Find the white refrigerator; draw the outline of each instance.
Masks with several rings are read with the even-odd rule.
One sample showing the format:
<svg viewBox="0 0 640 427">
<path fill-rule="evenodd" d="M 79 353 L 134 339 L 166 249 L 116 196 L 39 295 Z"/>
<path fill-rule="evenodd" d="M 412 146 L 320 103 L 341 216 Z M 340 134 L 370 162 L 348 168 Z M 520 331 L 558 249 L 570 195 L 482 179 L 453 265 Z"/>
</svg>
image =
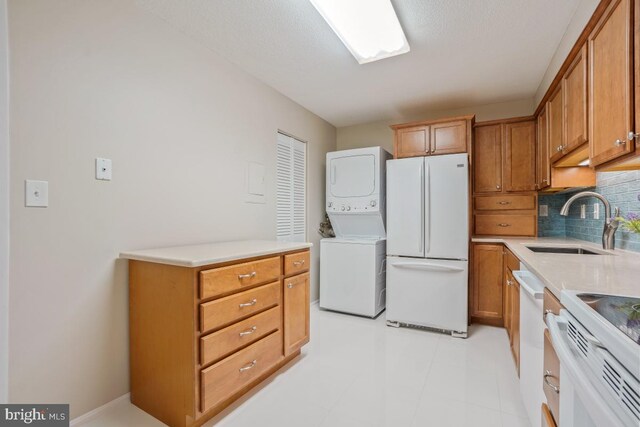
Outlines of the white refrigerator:
<svg viewBox="0 0 640 427">
<path fill-rule="evenodd" d="M 386 314 L 387 324 L 391 326 L 419 326 L 451 332 L 453 336 L 467 337 L 469 213 L 469 167 L 467 154 L 449 155 L 400 159 L 387 161 L 387 291 Z"/>
</svg>

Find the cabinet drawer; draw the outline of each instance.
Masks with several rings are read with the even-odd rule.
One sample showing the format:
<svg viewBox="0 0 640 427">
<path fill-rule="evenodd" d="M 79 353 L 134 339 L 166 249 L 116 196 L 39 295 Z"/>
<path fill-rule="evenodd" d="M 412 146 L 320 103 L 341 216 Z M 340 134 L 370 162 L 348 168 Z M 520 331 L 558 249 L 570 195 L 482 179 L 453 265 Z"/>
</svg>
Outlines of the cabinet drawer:
<svg viewBox="0 0 640 427">
<path fill-rule="evenodd" d="M 475 233 L 478 235 L 496 235 L 519 236 L 535 236 L 535 230 L 536 215 L 483 215 L 475 215 Z"/>
<path fill-rule="evenodd" d="M 213 361 L 221 358 L 251 343 L 280 328 L 282 315 L 280 306 L 278 306 L 239 322 L 201 338 L 200 341 L 200 350 L 201 364 L 205 365 Z"/>
<path fill-rule="evenodd" d="M 287 276 L 296 274 L 305 271 L 309 270 L 310 256 L 310 252 L 308 251 L 286 255 L 285 254 L 284 261 L 284 269 Z"/>
<path fill-rule="evenodd" d="M 204 299 L 239 290 L 254 285 L 271 281 L 278 279 L 281 273 L 280 256 L 213 269 L 200 272 L 200 297 Z"/>
<path fill-rule="evenodd" d="M 281 300 L 281 282 L 275 282 L 273 283 L 209 302 L 200 305 L 200 323 L 201 331 L 204 332 L 222 327 L 261 311 L 279 304 Z"/>
<path fill-rule="evenodd" d="M 535 195 L 505 195 L 503 196 L 481 196 L 475 197 L 475 206 L 476 210 L 535 210 Z"/>
<path fill-rule="evenodd" d="M 203 413 L 228 398 L 249 384 L 271 368 L 283 358 L 282 332 L 277 331 L 215 364 L 201 371 L 201 405 Z"/>
<path fill-rule="evenodd" d="M 543 308 L 543 313 L 551 312 L 556 315 L 559 315 L 559 312 L 563 307 L 558 299 L 549 289 L 545 287 L 544 291 Z"/>
<path fill-rule="evenodd" d="M 557 355 L 553 347 L 548 329 L 545 329 L 544 334 L 544 353 L 543 372 L 540 374 L 543 375 L 543 389 L 547 402 L 549 408 L 555 420 L 559 420 L 559 397 L 561 380 L 560 375 L 560 363 Z"/>
</svg>

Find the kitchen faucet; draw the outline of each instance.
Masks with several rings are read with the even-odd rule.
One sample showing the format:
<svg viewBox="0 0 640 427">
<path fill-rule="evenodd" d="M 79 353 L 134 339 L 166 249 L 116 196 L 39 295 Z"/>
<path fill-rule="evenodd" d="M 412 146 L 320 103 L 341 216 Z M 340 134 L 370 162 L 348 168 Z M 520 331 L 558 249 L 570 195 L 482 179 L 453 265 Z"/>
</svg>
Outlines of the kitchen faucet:
<svg viewBox="0 0 640 427">
<path fill-rule="evenodd" d="M 615 249 L 615 233 L 619 225 L 619 221 L 615 218 L 619 215 L 619 209 L 615 207 L 615 217 L 611 217 L 611 207 L 609 201 L 603 196 L 598 193 L 590 191 L 584 191 L 579 193 L 578 193 L 568 199 L 560 211 L 560 215 L 567 216 L 569 212 L 569 209 L 573 202 L 581 198 L 588 197 L 594 197 L 600 200 L 604 204 L 605 210 L 605 220 L 602 237 L 602 241 L 603 249 L 607 250 L 608 249 L 612 250 Z"/>
</svg>

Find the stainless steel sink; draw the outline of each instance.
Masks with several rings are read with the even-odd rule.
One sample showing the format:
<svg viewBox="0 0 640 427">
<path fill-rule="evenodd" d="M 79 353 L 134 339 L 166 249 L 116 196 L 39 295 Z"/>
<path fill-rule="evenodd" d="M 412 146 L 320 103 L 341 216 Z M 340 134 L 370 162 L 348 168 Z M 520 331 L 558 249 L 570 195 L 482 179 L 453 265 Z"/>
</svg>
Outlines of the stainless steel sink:
<svg viewBox="0 0 640 427">
<path fill-rule="evenodd" d="M 582 248 L 578 247 L 568 247 L 536 246 L 525 246 L 530 250 L 534 252 L 547 253 L 568 254 L 591 255 L 610 255 L 606 253 L 597 252 Z"/>
</svg>

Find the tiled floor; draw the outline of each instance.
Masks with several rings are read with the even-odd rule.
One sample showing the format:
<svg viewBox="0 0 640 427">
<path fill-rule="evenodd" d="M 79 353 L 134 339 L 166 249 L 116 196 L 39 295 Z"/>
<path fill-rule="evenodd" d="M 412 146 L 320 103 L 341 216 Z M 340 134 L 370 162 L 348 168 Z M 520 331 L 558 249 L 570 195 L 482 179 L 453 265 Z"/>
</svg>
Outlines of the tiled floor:
<svg viewBox="0 0 640 427">
<path fill-rule="evenodd" d="M 259 426 L 352 427 L 391 426 L 499 426 L 508 427 L 529 426 L 520 397 L 514 364 L 510 354 L 505 329 L 472 325 L 468 339 L 464 340 L 426 331 L 402 328 L 390 328 L 385 325 L 384 312 L 376 321 L 324 311 L 312 305 L 311 330 L 311 343 L 304 348 L 302 356 L 292 362 L 271 379 L 205 425 L 230 427 Z M 164 425 L 127 402 L 111 408 L 99 418 L 83 425 L 94 427 L 154 427 Z"/>
</svg>

